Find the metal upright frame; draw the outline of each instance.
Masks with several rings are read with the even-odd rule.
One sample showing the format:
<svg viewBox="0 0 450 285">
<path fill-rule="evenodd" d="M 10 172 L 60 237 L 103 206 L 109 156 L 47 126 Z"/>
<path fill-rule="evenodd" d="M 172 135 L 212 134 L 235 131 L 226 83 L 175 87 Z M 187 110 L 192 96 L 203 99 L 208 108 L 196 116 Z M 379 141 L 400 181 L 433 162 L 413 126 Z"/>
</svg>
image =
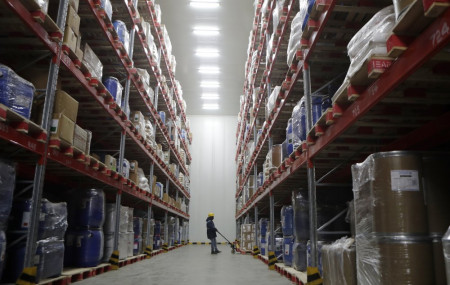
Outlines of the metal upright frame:
<svg viewBox="0 0 450 285">
<path fill-rule="evenodd" d="M 46 143 L 44 149 L 44 154 L 40 159 L 36 165 L 33 186 L 32 200 L 30 222 L 29 231 L 28 229 L 24 263 L 24 267 L 30 267 L 34 266 L 34 260 L 37 244 L 36 246 L 38 231 L 41 206 L 41 202 L 43 190 L 47 159 L 47 155 L 50 136 L 47 136 Z M 50 68 L 48 76 L 45 101 L 41 126 L 49 135 L 51 124 L 50 120 L 52 116 L 57 79 L 59 71 L 60 60 L 62 52 L 62 43 L 59 42 L 57 52 L 50 64 Z M 69 1 L 63 0 L 59 3 L 57 19 L 57 25 L 63 34 L 64 32 Z"/>
</svg>

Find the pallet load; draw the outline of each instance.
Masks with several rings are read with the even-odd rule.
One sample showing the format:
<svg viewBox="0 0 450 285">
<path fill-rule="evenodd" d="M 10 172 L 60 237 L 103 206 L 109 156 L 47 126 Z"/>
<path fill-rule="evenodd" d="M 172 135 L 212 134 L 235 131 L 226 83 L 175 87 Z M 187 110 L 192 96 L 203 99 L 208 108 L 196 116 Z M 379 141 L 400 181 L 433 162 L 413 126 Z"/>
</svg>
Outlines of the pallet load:
<svg viewBox="0 0 450 285">
<path fill-rule="evenodd" d="M 357 285 L 356 272 L 356 253 L 355 242 L 353 238 L 345 238 L 345 237 L 336 241 L 332 244 L 323 246 L 322 249 L 323 279 L 323 284 L 326 285 L 338 284 L 347 285 Z"/>
<path fill-rule="evenodd" d="M 258 237 L 258 241 L 260 249 L 261 254 L 262 256 L 266 256 L 267 248 L 267 241 L 266 236 L 267 238 L 268 221 L 266 218 L 262 218 L 259 220 L 258 227 L 259 225 Z"/>
<path fill-rule="evenodd" d="M 41 215 L 38 230 L 36 256 L 34 260 L 37 269 L 36 276 L 37 282 L 50 277 L 55 277 L 60 275 L 63 269 L 65 248 L 64 243 L 64 238 L 68 224 L 67 221 L 67 205 L 65 202 L 59 203 L 52 203 L 46 199 L 42 199 L 41 204 Z M 25 200 L 15 201 L 8 230 L 8 236 L 13 240 L 20 240 L 20 237 L 26 235 L 30 225 L 32 199 Z M 3 280 L 7 282 L 15 282 L 22 272 L 24 263 L 26 242 L 22 241 L 15 244 L 7 251 L 6 267 L 4 273 Z"/>
<path fill-rule="evenodd" d="M 241 244 L 241 249 L 245 251 L 252 251 L 253 249 L 255 238 L 254 224 L 242 224 L 241 227 L 241 239 L 240 246 Z"/>
<path fill-rule="evenodd" d="M 295 270 L 301 271 L 305 271 L 307 266 L 307 242 L 310 237 L 309 214 L 309 202 L 302 194 L 298 193 L 297 194 L 293 193 L 292 203 L 294 214 L 293 220 L 294 224 L 294 230 L 295 240 L 293 252 L 293 266 Z"/>
<path fill-rule="evenodd" d="M 295 241 L 293 226 L 293 218 L 294 214 L 292 206 L 283 206 L 281 210 L 281 221 L 283 237 L 283 261 L 286 266 L 292 266 L 294 241 Z"/>
<path fill-rule="evenodd" d="M 142 244 L 143 234 L 142 236 L 143 230 L 143 219 L 139 217 L 134 217 L 133 220 L 134 241 L 133 244 L 133 255 L 137 255 L 142 254 L 143 250 Z"/>
<path fill-rule="evenodd" d="M 16 74 L 13 70 L 8 67 L 4 65 L 0 64 L 0 104 L 2 104 L 18 114 L 21 115 L 27 119 L 30 119 L 31 111 L 35 89 L 33 85 L 29 82 Z"/>
</svg>

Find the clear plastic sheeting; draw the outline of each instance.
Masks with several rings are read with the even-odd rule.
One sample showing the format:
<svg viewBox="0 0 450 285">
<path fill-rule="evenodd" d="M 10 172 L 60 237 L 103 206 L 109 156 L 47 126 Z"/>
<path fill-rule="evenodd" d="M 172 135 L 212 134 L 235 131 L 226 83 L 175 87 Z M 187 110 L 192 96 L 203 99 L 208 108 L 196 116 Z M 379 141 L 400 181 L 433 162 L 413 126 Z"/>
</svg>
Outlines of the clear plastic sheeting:
<svg viewBox="0 0 450 285">
<path fill-rule="evenodd" d="M 356 274 L 356 256 L 355 239 L 344 237 L 329 245 L 324 245 L 322 248 L 323 281 L 323 285 L 331 285 L 335 284 L 346 285 L 357 285 Z"/>
<path fill-rule="evenodd" d="M 34 94 L 35 89 L 32 83 L 29 82 L 16 74 L 12 69 L 7 66 L 0 64 L 0 104 L 2 104 L 9 108 L 13 111 L 19 114 L 28 119 L 30 118 Z"/>
<path fill-rule="evenodd" d="M 161 19 L 162 15 L 160 6 L 159 4 L 155 4 L 154 7 L 155 7 L 155 11 L 156 19 L 157 23 L 161 24 Z"/>
<path fill-rule="evenodd" d="M 12 206 L 13 195 L 15 186 L 16 177 L 16 173 L 14 164 L 6 161 L 0 160 L 0 231 L 5 230 Z"/>
<path fill-rule="evenodd" d="M 276 101 L 280 92 L 281 88 L 280 86 L 276 86 L 272 91 L 271 95 L 269 96 L 266 108 L 268 116 L 269 115 L 270 115 L 275 106 Z"/>
<path fill-rule="evenodd" d="M 294 213 L 293 221 L 294 225 L 294 233 L 297 241 L 307 241 L 310 237 L 309 214 L 309 201 L 300 193 L 293 193 L 292 202 Z"/>
<path fill-rule="evenodd" d="M 100 8 L 101 7 L 103 9 L 110 20 L 112 19 L 113 11 L 112 5 L 110 1 L 111 0 L 101 0 Z"/>
<path fill-rule="evenodd" d="M 63 202 L 59 203 L 52 203 L 46 199 L 42 199 L 40 220 L 39 231 L 39 239 L 56 238 L 63 239 L 68 226 L 67 218 L 68 216 L 67 207 L 67 203 Z"/>
<path fill-rule="evenodd" d="M 299 147 L 301 145 L 302 141 L 306 140 L 306 114 L 305 101 L 305 97 L 302 97 L 302 98 L 297 104 L 294 108 L 292 114 L 292 138 L 293 148 L 295 149 Z"/>
<path fill-rule="evenodd" d="M 306 12 L 306 8 L 298 12 L 293 19 L 291 25 L 291 32 L 289 38 L 288 46 L 287 51 L 287 65 L 290 67 L 292 64 L 295 55 L 300 46 L 300 42 L 302 34 L 303 34 L 302 25 Z M 304 2 L 305 1 L 300 1 L 300 5 L 302 8 L 302 2 Z"/>
<path fill-rule="evenodd" d="M 36 254 L 34 258 L 35 266 L 37 267 L 36 278 L 37 282 L 46 278 L 59 276 L 62 272 L 63 268 L 64 256 L 64 242 L 65 241 L 53 238 L 37 241 L 37 247 Z"/>
<path fill-rule="evenodd" d="M 48 10 L 49 0 L 34 0 L 35 3 L 40 7 L 41 11 L 42 12 L 46 14 L 48 13 Z"/>
<path fill-rule="evenodd" d="M 348 72 L 348 76 L 352 77 L 355 72 L 359 70 L 367 59 L 373 56 L 386 56 L 387 52 L 386 41 L 392 33 L 392 30 L 396 22 L 395 19 L 395 15 L 392 13 L 387 15 L 379 22 L 373 26 L 369 26 L 365 25 L 363 29 L 368 33 L 359 37 L 359 41 L 357 41 L 352 45 L 348 44 L 348 51 L 351 62 Z M 387 8 L 393 7 L 391 5 Z"/>
<path fill-rule="evenodd" d="M 270 65 L 270 61 L 271 61 L 273 55 L 272 51 L 274 39 L 274 34 L 272 34 L 268 42 L 267 41 L 266 58 L 266 66 L 268 67 Z"/>
<path fill-rule="evenodd" d="M 395 152 L 377 153 L 371 155 L 363 162 L 352 166 L 355 217 L 357 261 L 357 274 L 358 284 L 434 284 L 433 261 L 431 240 L 428 235 L 427 216 L 423 190 L 421 156 L 414 152 Z"/>
<path fill-rule="evenodd" d="M 83 59 L 82 61 L 84 65 L 88 68 L 91 73 L 92 76 L 96 78 L 101 79 L 103 74 L 103 65 L 97 56 L 86 42 L 84 48 L 83 53 Z"/>
</svg>

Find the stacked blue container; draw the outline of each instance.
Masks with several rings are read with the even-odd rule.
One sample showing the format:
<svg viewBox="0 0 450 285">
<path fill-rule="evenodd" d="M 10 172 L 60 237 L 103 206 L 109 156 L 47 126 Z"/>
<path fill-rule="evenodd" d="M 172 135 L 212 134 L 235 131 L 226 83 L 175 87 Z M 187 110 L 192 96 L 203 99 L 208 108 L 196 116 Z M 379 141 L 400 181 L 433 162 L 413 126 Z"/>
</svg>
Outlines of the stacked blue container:
<svg viewBox="0 0 450 285">
<path fill-rule="evenodd" d="M 260 243 L 260 252 L 262 256 L 266 255 L 267 243 L 266 234 L 267 236 L 267 228 L 268 222 L 266 218 L 261 218 L 259 221 L 259 233 L 260 239 L 259 237 Z"/>
<path fill-rule="evenodd" d="M 73 259 L 65 260 L 65 264 L 80 267 L 94 267 L 98 265 L 103 258 L 104 244 L 103 226 L 105 218 L 105 199 L 103 190 L 91 189 L 84 190 L 74 191 L 73 196 L 69 204 L 69 224 L 71 229 L 66 240 L 66 258 L 72 257 Z"/>
<path fill-rule="evenodd" d="M 292 266 L 293 254 L 294 238 L 293 233 L 294 235 L 293 215 L 294 215 L 293 211 L 293 207 L 289 205 L 290 206 L 283 206 L 281 210 L 281 220 L 283 236 L 283 258 L 284 264 L 288 266 Z"/>
<path fill-rule="evenodd" d="M 155 221 L 154 232 L 154 243 L 153 248 L 156 249 L 160 249 L 161 245 L 161 222 L 159 221 Z"/>
<path fill-rule="evenodd" d="M 138 217 L 134 217 L 133 220 L 134 240 L 133 251 L 133 255 L 137 255 L 142 253 L 143 249 L 142 248 L 142 237 L 143 223 L 143 219 Z"/>
<path fill-rule="evenodd" d="M 108 76 L 103 78 L 103 83 L 119 107 L 122 107 L 122 102 L 123 88 L 118 79 L 114 77 L 110 76 Z"/>
</svg>

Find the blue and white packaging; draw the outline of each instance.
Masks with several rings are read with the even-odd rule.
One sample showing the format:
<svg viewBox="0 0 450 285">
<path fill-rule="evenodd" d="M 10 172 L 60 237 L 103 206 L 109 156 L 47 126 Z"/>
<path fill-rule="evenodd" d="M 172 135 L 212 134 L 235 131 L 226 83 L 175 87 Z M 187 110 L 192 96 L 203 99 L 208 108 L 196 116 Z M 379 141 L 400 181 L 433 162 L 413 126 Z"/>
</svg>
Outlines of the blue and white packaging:
<svg viewBox="0 0 450 285">
<path fill-rule="evenodd" d="M 111 0 L 101 0 L 101 7 L 105 12 L 109 19 L 110 21 L 112 18 L 113 11 L 112 9 L 112 5 L 110 1 Z"/>
<path fill-rule="evenodd" d="M 103 83 L 116 102 L 119 107 L 122 107 L 123 88 L 118 79 L 114 77 L 110 76 L 103 78 Z"/>
<path fill-rule="evenodd" d="M 35 89 L 32 83 L 31 83 L 19 76 L 10 68 L 4 65 L 0 64 L 0 103 L 6 106 L 15 112 L 23 116 L 28 119 L 30 118 L 32 105 L 34 94 Z"/>
</svg>

